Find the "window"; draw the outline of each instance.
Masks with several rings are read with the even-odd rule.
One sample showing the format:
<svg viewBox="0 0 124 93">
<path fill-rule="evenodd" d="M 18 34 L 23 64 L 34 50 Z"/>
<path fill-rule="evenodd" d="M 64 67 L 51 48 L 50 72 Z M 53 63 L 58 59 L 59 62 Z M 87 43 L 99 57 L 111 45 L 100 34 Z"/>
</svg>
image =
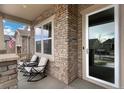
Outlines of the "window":
<svg viewBox="0 0 124 93">
<path fill-rule="evenodd" d="M 35 48 L 36 52 L 37 53 L 52 55 L 52 43 L 53 45 L 52 41 L 53 43 L 52 37 L 52 33 L 53 35 L 52 30 L 52 22 L 51 21 L 44 24 L 41 24 L 40 27 L 36 28 L 35 31 L 35 44 L 36 48 L 35 46 L 36 50 Z"/>
<path fill-rule="evenodd" d="M 41 35 L 42 37 L 41 32 L 41 28 L 36 28 L 35 31 L 35 39 L 36 51 L 37 53 L 41 53 Z"/>
<path fill-rule="evenodd" d="M 51 30 L 52 26 L 51 28 L 51 22 L 48 23 L 44 25 L 43 26 L 43 50 L 45 54 L 51 54 L 52 53 L 51 48 L 52 48 L 51 43 L 52 39 L 51 41 L 52 37 L 51 39 L 52 33 L 51 32 L 52 28 Z"/>
<path fill-rule="evenodd" d="M 48 40 L 44 40 L 43 44 L 44 42 L 44 53 L 49 54 L 51 54 L 51 40 L 50 39 Z"/>
</svg>

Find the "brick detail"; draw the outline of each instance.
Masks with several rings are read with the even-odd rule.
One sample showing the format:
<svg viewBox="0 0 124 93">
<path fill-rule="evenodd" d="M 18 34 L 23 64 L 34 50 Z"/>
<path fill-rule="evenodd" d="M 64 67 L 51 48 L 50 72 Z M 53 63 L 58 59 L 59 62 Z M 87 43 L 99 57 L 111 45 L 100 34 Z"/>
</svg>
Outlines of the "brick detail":
<svg viewBox="0 0 124 93">
<path fill-rule="evenodd" d="M 1 89 L 6 88 L 10 88 L 10 86 L 15 86 L 17 83 L 17 79 L 13 79 L 11 80 L 10 80 L 0 84 L 0 87 Z"/>
<path fill-rule="evenodd" d="M 0 76 L 2 76 L 14 74 L 16 73 L 16 69 L 13 69 L 3 72 L 0 73 Z"/>
<path fill-rule="evenodd" d="M 55 43 L 54 44 L 55 51 L 54 49 L 55 59 L 54 68 L 55 70 L 51 73 L 60 80 L 66 83 L 67 84 L 68 84 L 76 78 L 77 78 L 77 31 L 78 33 L 77 28 L 77 16 L 78 12 L 77 9 L 78 9 L 77 5 L 56 5 L 55 22 L 54 27 L 55 25 L 54 40 Z"/>
<path fill-rule="evenodd" d="M 9 89 L 17 89 L 19 87 L 16 85 L 9 87 Z"/>
<path fill-rule="evenodd" d="M 4 66 L 0 67 L 0 72 L 8 71 L 7 70 L 7 66 Z"/>
<path fill-rule="evenodd" d="M 17 65 L 15 63 L 14 65 L 10 65 L 9 64 L 8 69 L 12 69 L 17 68 Z"/>
<path fill-rule="evenodd" d="M 3 18 L 4 17 L 0 16 L 0 43 L 1 41 L 0 46 L 0 54 L 4 54 L 5 52 L 4 40 L 4 36 L 3 25 Z"/>
<path fill-rule="evenodd" d="M 55 9 L 56 9 L 55 17 L 54 30 L 55 28 L 54 32 L 55 30 L 54 35 L 54 49 L 55 61 L 54 65 L 55 71 L 52 72 L 53 76 L 54 76 L 65 83 L 68 84 L 68 6 L 66 5 L 56 5 Z"/>
<path fill-rule="evenodd" d="M 12 74 L 14 75 L 10 75 L 8 76 L 9 80 L 14 79 L 18 78 L 17 77 L 17 74 Z"/>
<path fill-rule="evenodd" d="M 8 76 L 3 76 L 5 77 L 0 77 L 0 84 L 8 80 L 9 80 Z"/>
<path fill-rule="evenodd" d="M 9 61 L 5 62 L 7 61 L 0 62 L 0 89 L 2 89 L 15 88 L 13 89 L 17 88 L 17 74 L 18 76 L 17 71 L 17 61 L 13 60 L 14 61 Z"/>
<path fill-rule="evenodd" d="M 75 79 L 76 79 L 78 74 L 76 73 L 78 72 L 77 69 L 78 69 L 77 66 L 78 63 L 77 56 L 78 58 L 77 53 L 77 49 L 78 51 L 77 46 L 77 40 L 78 26 L 77 24 L 78 20 L 78 5 L 68 5 L 68 41 L 69 39 L 68 44 L 68 81 L 69 83 L 73 81 Z"/>
</svg>

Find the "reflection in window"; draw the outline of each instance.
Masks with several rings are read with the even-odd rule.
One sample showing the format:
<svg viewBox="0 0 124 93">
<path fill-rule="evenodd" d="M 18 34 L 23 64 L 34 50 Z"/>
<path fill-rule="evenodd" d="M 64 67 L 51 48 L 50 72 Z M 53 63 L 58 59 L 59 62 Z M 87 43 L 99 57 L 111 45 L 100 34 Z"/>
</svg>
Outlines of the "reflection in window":
<svg viewBox="0 0 124 93">
<path fill-rule="evenodd" d="M 36 28 L 35 31 L 35 41 L 36 45 L 35 43 L 36 48 L 36 52 L 41 53 L 41 36 L 42 38 L 41 33 L 41 28 Z"/>
<path fill-rule="evenodd" d="M 52 27 L 51 23 L 52 22 L 48 23 L 44 25 L 43 26 L 43 38 L 50 38 L 51 36 L 51 25 Z"/>
<path fill-rule="evenodd" d="M 36 52 L 40 53 L 41 51 L 41 41 L 36 41 Z"/>
<path fill-rule="evenodd" d="M 107 56 L 108 54 L 109 58 L 111 55 L 111 57 L 114 56 L 114 31 L 113 33 L 114 29 L 114 22 L 110 22 L 112 23 L 108 23 L 95 26 L 89 27 L 89 32 L 90 30 L 89 35 L 89 40 L 90 38 L 89 43 L 89 49 L 93 50 L 91 49 L 93 49 L 95 53 L 95 58 L 94 63 L 95 63 L 94 65 L 106 64 L 109 62 L 105 61 L 105 58 L 101 58 L 106 55 Z M 115 68 L 114 67 L 114 59 L 115 58 L 111 59 L 111 63 L 109 59 L 109 61 L 110 65 L 109 63 L 109 67 Z M 101 56 L 99 57 L 97 58 L 97 56 Z M 99 58 L 99 61 L 98 59 Z"/>
<path fill-rule="evenodd" d="M 19 35 L 15 32 L 17 32 L 17 30 L 26 30 L 27 28 L 28 26 L 29 28 L 29 25 L 22 23 L 10 20 L 5 18 L 6 19 L 1 20 L 3 21 L 3 28 L 4 34 L 3 35 L 4 41 L 0 43 L 4 43 L 3 47 L 6 49 L 2 51 L 4 52 L 2 53 L 8 53 L 6 54 L 15 53 L 18 51 L 16 51 L 18 46 L 21 44 L 19 43 L 18 40 L 19 37 L 16 37 Z M 16 43 L 18 42 L 18 44 Z"/>
<path fill-rule="evenodd" d="M 46 40 L 42 41 L 44 42 L 43 46 L 44 44 L 44 53 L 47 54 L 51 54 L 51 48 L 52 50 L 51 45 L 51 40 L 49 39 L 50 40 Z"/>
<path fill-rule="evenodd" d="M 35 36 L 36 48 L 36 52 L 41 52 L 43 54 L 52 54 L 52 22 L 50 22 L 48 23 L 43 25 L 39 28 L 36 28 L 35 31 Z"/>
<path fill-rule="evenodd" d="M 114 8 L 111 8 L 103 11 L 89 16 L 89 29 L 88 33 L 89 43 L 89 75 L 95 77 L 109 82 L 114 83 L 114 48 L 115 30 L 114 13 Z"/>
</svg>

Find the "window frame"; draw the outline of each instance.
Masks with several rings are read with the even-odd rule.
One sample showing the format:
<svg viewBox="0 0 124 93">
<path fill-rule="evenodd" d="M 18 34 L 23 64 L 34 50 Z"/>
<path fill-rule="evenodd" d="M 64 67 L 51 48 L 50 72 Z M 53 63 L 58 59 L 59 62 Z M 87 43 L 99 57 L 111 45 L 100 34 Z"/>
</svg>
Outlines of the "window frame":
<svg viewBox="0 0 124 93">
<path fill-rule="evenodd" d="M 36 52 L 36 41 L 35 44 L 35 54 L 40 55 L 41 57 L 41 55 L 49 57 L 52 57 L 53 60 L 54 52 L 54 16 L 52 16 L 48 18 L 43 21 L 34 27 L 34 29 L 41 27 L 42 30 L 43 28 L 43 26 L 51 22 L 52 29 L 51 30 L 51 37 L 45 38 L 43 38 L 43 31 L 41 31 L 42 36 L 41 43 L 41 52 L 39 53 L 40 52 Z M 44 40 L 51 40 L 51 54 L 44 53 L 44 43 L 43 45 L 44 41 L 43 43 Z M 35 36 L 35 35 L 34 34 L 34 36 Z"/>
</svg>

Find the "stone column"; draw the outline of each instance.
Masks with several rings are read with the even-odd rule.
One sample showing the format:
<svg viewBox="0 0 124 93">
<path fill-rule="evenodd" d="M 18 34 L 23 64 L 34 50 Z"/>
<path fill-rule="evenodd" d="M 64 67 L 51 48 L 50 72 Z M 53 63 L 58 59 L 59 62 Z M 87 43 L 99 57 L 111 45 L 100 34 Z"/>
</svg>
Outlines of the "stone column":
<svg viewBox="0 0 124 93">
<path fill-rule="evenodd" d="M 55 30 L 54 28 L 54 54 L 55 64 L 53 69 L 54 71 L 53 75 L 60 80 L 67 84 L 68 84 L 76 78 L 77 78 L 77 63 L 78 65 L 77 56 L 77 34 L 78 30 L 77 27 L 78 9 L 77 11 L 78 7 L 77 5 L 67 5 L 61 4 L 63 5 L 56 5 L 55 9 L 56 9 L 55 15 L 54 26 Z"/>
<path fill-rule="evenodd" d="M 54 28 L 54 55 L 55 57 L 54 56 L 55 61 L 54 70 L 52 75 L 53 75 L 60 80 L 67 84 L 68 84 L 68 5 L 63 5 L 64 4 L 60 5 L 56 5 L 55 8 L 56 12 L 55 13 Z"/>
<path fill-rule="evenodd" d="M 1 54 L 5 53 L 5 49 L 4 38 L 3 25 L 3 18 L 4 17 L 0 16 L 0 54 Z"/>
<path fill-rule="evenodd" d="M 33 26 L 31 26 L 30 37 L 29 41 L 30 51 L 29 49 L 30 53 L 30 58 L 35 52 L 35 31 Z"/>
<path fill-rule="evenodd" d="M 78 42 L 77 43 L 78 36 L 77 38 L 78 32 L 78 5 L 73 4 L 69 4 L 68 7 L 68 83 L 70 83 L 75 79 L 77 78 L 78 74 L 78 67 L 77 69 L 78 65 L 78 55 L 77 57 L 78 53 L 78 44 L 77 46 Z"/>
</svg>

